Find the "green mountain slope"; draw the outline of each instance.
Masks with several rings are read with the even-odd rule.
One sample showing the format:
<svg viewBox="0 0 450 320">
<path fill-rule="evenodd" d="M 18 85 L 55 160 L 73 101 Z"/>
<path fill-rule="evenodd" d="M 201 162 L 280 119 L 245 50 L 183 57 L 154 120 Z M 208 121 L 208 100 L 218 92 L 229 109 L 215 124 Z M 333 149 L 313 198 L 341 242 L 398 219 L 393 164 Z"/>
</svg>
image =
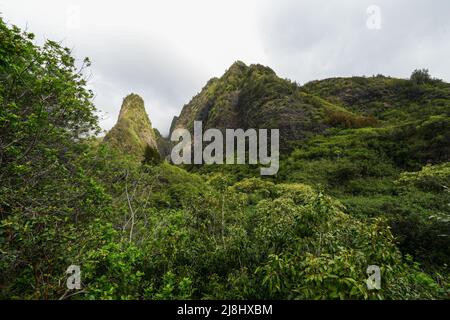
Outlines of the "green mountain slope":
<svg viewBox="0 0 450 320">
<path fill-rule="evenodd" d="M 103 141 L 108 144 L 118 149 L 126 154 L 132 155 L 138 158 L 143 158 L 147 148 L 158 150 L 157 138 L 145 109 L 143 98 L 135 94 L 131 94 L 124 98 L 117 123 L 106 135 Z"/>
<path fill-rule="evenodd" d="M 205 128 L 216 128 L 220 129 L 231 128 L 275 128 L 280 129 L 282 149 L 289 149 L 292 145 L 321 132 L 332 125 L 328 120 L 328 115 L 333 112 L 340 111 L 351 117 L 358 118 L 357 114 L 308 93 L 296 84 L 288 80 L 279 78 L 272 69 L 261 65 L 253 65 L 247 66 L 243 63 L 238 61 L 231 66 L 221 78 L 213 78 L 206 85 L 188 104 L 184 106 L 179 117 L 174 119 L 175 123 L 171 128 L 187 128 L 192 130 L 194 121 L 202 121 Z"/>
<path fill-rule="evenodd" d="M 280 141 L 283 147 L 279 174 L 273 180 L 282 183 L 303 183 L 322 189 L 341 200 L 347 208 L 347 212 L 363 218 L 383 216 L 387 218 L 403 252 L 411 254 L 428 267 L 445 267 L 450 259 L 449 225 L 448 218 L 440 219 L 441 214 L 448 217 L 450 198 L 448 190 L 448 171 L 446 178 L 436 177 L 433 172 L 450 161 L 450 84 L 431 78 L 423 71 L 415 71 L 411 79 L 399 79 L 382 76 L 369 77 L 333 78 L 311 82 L 300 86 L 278 77 L 271 69 L 258 65 L 247 66 L 237 61 L 220 79 L 213 78 L 194 99 L 184 107 L 175 126 L 191 128 L 194 120 L 203 120 L 207 127 L 232 128 L 281 128 L 282 134 Z M 257 176 L 258 172 L 254 166 L 193 166 L 188 169 L 201 173 L 222 172 L 236 180 Z M 427 183 L 400 185 L 401 177 L 409 172 L 421 170 L 433 173 L 426 177 Z M 413 76 L 418 73 L 425 75 L 424 80 L 417 82 Z"/>
</svg>

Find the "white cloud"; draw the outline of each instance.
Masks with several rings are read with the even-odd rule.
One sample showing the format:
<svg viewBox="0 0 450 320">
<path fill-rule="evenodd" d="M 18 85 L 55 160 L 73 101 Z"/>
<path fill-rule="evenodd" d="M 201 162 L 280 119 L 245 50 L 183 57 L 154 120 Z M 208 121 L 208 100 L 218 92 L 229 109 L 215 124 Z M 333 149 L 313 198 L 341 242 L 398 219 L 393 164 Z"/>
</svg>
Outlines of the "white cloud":
<svg viewBox="0 0 450 320">
<path fill-rule="evenodd" d="M 107 116 L 100 124 L 107 130 L 115 123 L 123 97 L 132 91 L 143 96 L 152 122 L 162 133 L 167 133 L 173 116 L 178 115 L 181 109 L 203 86 L 209 78 L 221 75 L 234 60 L 270 65 L 281 76 L 302 82 L 326 77 L 341 76 L 383 74 L 406 78 L 414 68 L 428 67 L 432 75 L 450 80 L 450 18 L 450 5 L 448 1 L 397 1 L 379 0 L 374 3 L 365 0 L 329 1 L 317 0 L 305 1 L 283 0 L 189 0 L 142 1 L 136 0 L 121 1 L 55 0 L 0 0 L 0 10 L 5 20 L 34 32 L 42 42 L 46 38 L 63 41 L 66 46 L 73 48 L 77 57 L 89 56 L 93 62 L 91 86 L 96 94 L 96 106 Z M 366 25 L 367 17 L 366 8 L 373 4 L 380 6 L 382 22 L 380 30 L 369 30 Z"/>
</svg>

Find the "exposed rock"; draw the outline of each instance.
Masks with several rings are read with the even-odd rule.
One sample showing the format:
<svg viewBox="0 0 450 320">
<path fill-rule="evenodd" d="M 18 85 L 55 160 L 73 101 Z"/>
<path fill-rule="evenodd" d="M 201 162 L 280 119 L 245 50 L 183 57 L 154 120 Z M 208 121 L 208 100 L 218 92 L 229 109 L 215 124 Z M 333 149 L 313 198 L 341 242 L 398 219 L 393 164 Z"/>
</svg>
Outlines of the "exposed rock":
<svg viewBox="0 0 450 320">
<path fill-rule="evenodd" d="M 173 128 L 185 128 L 192 130 L 194 121 L 203 121 L 203 129 L 214 128 L 222 129 L 231 128 L 257 128 L 280 129 L 281 139 L 281 147 L 287 147 L 290 141 L 298 141 L 308 137 L 311 132 L 321 132 L 327 127 L 324 120 L 326 106 L 311 97 L 298 86 L 288 80 L 279 78 L 272 69 L 258 64 L 247 66 L 242 62 L 237 61 L 227 70 L 221 78 L 213 78 L 206 85 L 188 104 L 184 106 L 180 115 Z"/>
</svg>

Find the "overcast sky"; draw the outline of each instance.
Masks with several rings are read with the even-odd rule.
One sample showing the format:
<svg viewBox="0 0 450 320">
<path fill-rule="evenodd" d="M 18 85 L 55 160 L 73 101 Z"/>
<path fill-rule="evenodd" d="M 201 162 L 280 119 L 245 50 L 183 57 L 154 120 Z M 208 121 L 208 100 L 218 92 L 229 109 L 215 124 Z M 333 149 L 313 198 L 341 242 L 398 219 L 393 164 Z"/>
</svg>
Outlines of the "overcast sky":
<svg viewBox="0 0 450 320">
<path fill-rule="evenodd" d="M 270 66 L 282 77 L 294 80 L 301 84 L 312 80 L 341 76 L 382 74 L 407 78 L 414 68 L 428 68 L 433 76 L 450 81 L 450 0 L 379 0 L 306 1 L 296 0 L 173 0 L 155 1 L 129 0 L 125 1 L 107 0 L 0 0 L 0 11 L 4 20 L 35 33 L 40 44 L 46 38 L 59 41 L 72 49 L 77 58 L 90 57 L 92 61 L 90 85 L 96 95 L 95 104 L 102 113 L 101 127 L 110 129 L 117 119 L 123 97 L 132 92 L 140 94 L 144 98 L 151 121 L 163 134 L 167 134 L 173 116 L 178 115 L 182 108 L 205 84 L 211 77 L 220 76 L 235 60 L 241 60 L 248 64 L 259 63 Z"/>
</svg>

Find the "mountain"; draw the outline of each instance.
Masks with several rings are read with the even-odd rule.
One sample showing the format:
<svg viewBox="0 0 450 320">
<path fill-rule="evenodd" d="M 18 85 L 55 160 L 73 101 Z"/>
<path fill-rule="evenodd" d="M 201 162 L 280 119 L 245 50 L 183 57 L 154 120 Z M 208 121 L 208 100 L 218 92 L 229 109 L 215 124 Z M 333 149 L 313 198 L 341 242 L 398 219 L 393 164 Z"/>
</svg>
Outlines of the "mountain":
<svg viewBox="0 0 450 320">
<path fill-rule="evenodd" d="M 308 83 L 301 88 L 309 94 L 316 96 L 329 102 L 340 106 L 346 110 L 363 116 L 374 123 L 376 128 L 372 130 L 362 129 L 356 129 L 367 127 L 367 123 L 359 121 L 355 122 L 338 112 L 333 114 L 329 121 L 342 130 L 328 133 L 326 137 L 328 146 L 339 142 L 346 135 L 347 142 L 351 140 L 350 136 L 363 140 L 367 143 L 369 140 L 366 136 L 370 135 L 373 142 L 368 148 L 386 156 L 401 168 L 409 170 L 418 170 L 422 165 L 439 163 L 450 161 L 450 95 L 450 84 L 437 79 L 432 79 L 425 70 L 415 70 L 410 79 L 398 79 L 380 75 L 371 77 L 332 78 Z M 427 80 L 419 83 L 413 79 L 416 73 L 424 73 Z"/>
<path fill-rule="evenodd" d="M 415 70 L 409 79 L 399 79 L 380 75 L 369 77 L 339 77 L 312 81 L 301 86 L 279 77 L 270 68 L 259 65 L 247 66 L 241 62 L 236 62 L 219 78 L 213 78 L 206 85 L 183 109 L 179 117 L 174 119 L 173 128 L 181 127 L 192 129 L 194 120 L 202 120 L 205 128 L 279 128 L 281 152 L 280 169 L 274 180 L 279 183 L 301 183 L 317 187 L 336 198 L 343 204 L 350 215 L 361 217 L 381 217 L 386 218 L 402 252 L 412 255 L 427 268 L 446 265 L 450 255 L 448 236 L 450 229 L 448 216 L 441 213 L 447 212 L 450 196 L 448 191 L 450 152 L 450 84 L 430 77 L 427 70 Z M 188 169 L 201 174 L 222 173 L 240 180 L 253 177 L 259 173 L 250 166 L 193 166 Z"/>
<path fill-rule="evenodd" d="M 280 129 L 281 149 L 288 149 L 334 125 L 329 119 L 331 115 L 338 113 L 345 115 L 354 122 L 369 125 L 375 124 L 372 119 L 359 114 L 357 110 L 347 110 L 342 106 L 323 99 L 307 91 L 290 80 L 279 78 L 271 68 L 257 64 L 248 66 L 238 60 L 219 78 L 212 78 L 198 94 L 187 104 L 183 108 L 179 117 L 175 117 L 171 127 L 171 131 L 177 128 L 186 128 L 192 130 L 194 121 L 202 121 L 204 129 L 213 128 L 223 129 L 228 128 L 276 128 Z"/>
<path fill-rule="evenodd" d="M 103 141 L 126 154 L 132 155 L 142 159 L 148 148 L 154 150 L 158 150 L 157 139 L 154 129 L 153 129 L 149 118 L 146 112 L 143 99 L 138 94 L 131 94 L 124 98 L 116 125 L 106 134 Z"/>
<path fill-rule="evenodd" d="M 280 128 L 280 145 L 285 154 L 315 137 L 324 134 L 334 134 L 341 130 L 347 130 L 363 128 L 382 128 L 379 132 L 390 131 L 392 135 L 389 140 L 397 139 L 406 145 L 416 144 L 417 148 L 411 152 L 418 161 L 414 167 L 429 160 L 435 162 L 448 161 L 450 152 L 450 137 L 448 132 L 449 118 L 450 84 L 432 78 L 425 72 L 425 80 L 419 83 L 413 79 L 398 79 L 384 76 L 337 78 L 313 81 L 300 86 L 290 80 L 279 78 L 271 68 L 257 64 L 248 66 L 238 60 L 219 78 L 212 78 L 192 100 L 184 106 L 179 117 L 174 117 L 171 127 L 171 132 L 176 128 L 185 128 L 192 130 L 194 121 L 203 121 L 203 129 L 214 128 L 222 129 L 229 128 Z M 405 134 L 399 136 L 393 131 L 400 131 Z M 331 128 L 338 130 L 332 133 Z"/>
<path fill-rule="evenodd" d="M 157 147 L 159 154 L 162 159 L 166 158 L 170 155 L 172 146 L 171 141 L 166 137 L 162 136 L 158 129 L 154 128 L 154 131 L 156 139 Z"/>
</svg>

